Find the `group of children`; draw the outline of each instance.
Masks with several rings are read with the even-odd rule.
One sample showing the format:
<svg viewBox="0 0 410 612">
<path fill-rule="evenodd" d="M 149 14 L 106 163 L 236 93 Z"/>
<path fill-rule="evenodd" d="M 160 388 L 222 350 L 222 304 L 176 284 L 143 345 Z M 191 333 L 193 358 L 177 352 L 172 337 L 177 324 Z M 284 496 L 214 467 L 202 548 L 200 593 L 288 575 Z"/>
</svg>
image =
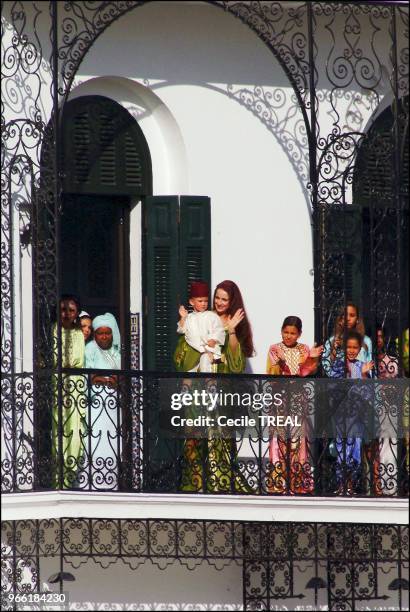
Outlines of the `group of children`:
<svg viewBox="0 0 410 612">
<path fill-rule="evenodd" d="M 302 331 L 302 320 L 296 316 L 287 316 L 283 322 L 281 330 L 282 340 L 270 346 L 267 361 L 267 374 L 278 375 L 309 376 L 316 372 L 321 358 L 324 375 L 333 378 L 368 378 L 374 376 L 375 363 L 372 359 L 372 341 L 366 334 L 356 305 L 349 303 L 342 314 L 337 318 L 334 335 L 322 346 L 309 346 L 299 342 Z M 190 314 L 183 305 L 179 310 L 180 319 L 178 323 L 177 332 L 185 335 L 186 343 L 200 353 L 199 363 L 190 372 L 213 372 L 213 364 L 219 362 L 222 356 L 221 349 L 225 340 L 225 332 L 222 322 L 215 312 L 208 310 L 208 300 L 209 288 L 206 283 L 200 281 L 191 283 L 189 302 L 193 310 Z M 392 377 L 397 370 L 397 359 L 384 353 L 378 364 L 379 377 Z M 380 345 L 385 343 L 380 329 L 380 340 Z M 378 355 L 382 355 L 382 346 L 378 346 Z"/>
<path fill-rule="evenodd" d="M 359 312 L 356 305 L 349 303 L 344 312 L 337 318 L 334 335 L 327 340 L 324 346 L 313 346 L 310 350 L 307 345 L 299 343 L 299 339 L 302 333 L 302 323 L 300 318 L 294 316 L 286 317 L 282 325 L 282 341 L 271 346 L 268 353 L 267 374 L 306 376 L 314 374 L 318 369 L 320 356 L 324 374 L 328 377 L 335 378 L 372 378 L 375 364 L 372 358 L 372 344 L 370 339 L 364 332 L 364 326 L 359 317 Z M 384 359 L 388 358 L 397 362 L 396 358 L 384 355 Z"/>
</svg>

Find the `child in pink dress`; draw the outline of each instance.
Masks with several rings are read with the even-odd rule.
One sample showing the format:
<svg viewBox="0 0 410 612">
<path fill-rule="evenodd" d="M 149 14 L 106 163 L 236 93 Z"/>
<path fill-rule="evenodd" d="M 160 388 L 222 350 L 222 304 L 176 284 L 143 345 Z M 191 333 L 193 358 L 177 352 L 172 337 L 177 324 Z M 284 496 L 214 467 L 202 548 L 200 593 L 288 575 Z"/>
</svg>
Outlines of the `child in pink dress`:
<svg viewBox="0 0 410 612">
<path fill-rule="evenodd" d="M 309 493 L 313 492 L 313 479 L 309 462 L 306 436 L 287 439 L 278 435 L 272 435 L 270 439 L 269 458 L 273 469 L 269 475 L 267 487 L 269 492 L 286 494 Z M 267 363 L 267 374 L 287 376 L 308 376 L 314 374 L 317 368 L 320 356 L 323 350 L 323 346 L 309 348 L 309 346 L 298 342 L 302 332 L 302 322 L 300 318 L 295 316 L 287 316 L 283 322 L 281 330 L 282 341 L 272 345 L 269 349 Z M 287 465 L 290 465 L 290 475 L 287 474 Z"/>
</svg>

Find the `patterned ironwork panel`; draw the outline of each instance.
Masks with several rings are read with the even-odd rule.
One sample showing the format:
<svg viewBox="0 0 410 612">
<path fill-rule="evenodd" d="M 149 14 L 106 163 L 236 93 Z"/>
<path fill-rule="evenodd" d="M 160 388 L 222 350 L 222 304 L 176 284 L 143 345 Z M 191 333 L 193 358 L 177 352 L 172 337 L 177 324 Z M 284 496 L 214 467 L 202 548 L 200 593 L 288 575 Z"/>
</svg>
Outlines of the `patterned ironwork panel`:
<svg viewBox="0 0 410 612">
<path fill-rule="evenodd" d="M 39 590 L 39 585 L 49 581 L 49 559 L 58 561 L 59 572 L 52 578 L 59 582 L 61 591 L 69 591 L 67 582 L 76 578 L 85 563 L 90 562 L 105 570 L 105 578 L 110 581 L 112 564 L 120 561 L 133 570 L 133 585 L 138 586 L 139 574 L 134 571 L 147 561 L 164 571 L 172 564 L 181 564 L 191 571 L 205 562 L 219 571 L 232 564 L 242 566 L 242 582 L 232 583 L 232 573 L 227 573 L 227 588 L 243 595 L 243 610 L 273 610 L 280 605 L 289 609 L 297 609 L 302 605 L 311 609 L 354 610 L 364 606 L 387 606 L 395 611 L 408 609 L 408 526 L 278 522 L 272 523 L 256 522 L 139 519 L 141 520 L 95 518 L 66 518 L 45 520 L 9 521 L 2 523 L 2 559 L 4 574 L 1 609 L 15 610 L 16 596 L 28 595 Z M 98 604 L 98 596 L 91 592 L 92 600 Z M 113 599 L 118 591 L 112 586 Z"/>
<path fill-rule="evenodd" d="M 101 370 L 84 373 L 80 369 L 64 370 L 61 391 L 64 411 L 58 412 L 57 375 L 43 370 L 42 375 L 20 375 L 5 379 L 17 403 L 2 402 L 3 433 L 2 490 L 6 493 L 52 489 L 171 492 L 175 493 L 282 496 L 402 497 L 408 493 L 408 456 L 409 442 L 405 427 L 408 417 L 408 380 L 361 381 L 306 379 L 301 380 L 247 375 L 206 375 L 157 375 L 125 370 Z M 216 400 L 212 416 L 214 423 L 198 422 L 198 427 L 188 429 L 170 421 L 175 414 L 188 419 L 193 408 L 174 407 L 175 397 L 195 395 Z M 279 414 L 271 405 L 260 405 L 260 398 L 279 391 L 284 394 Z M 195 414 L 202 419 L 210 415 L 206 402 L 195 408 Z M 99 385 L 92 383 L 96 375 L 107 377 Z M 229 427 L 226 419 L 234 417 L 240 419 Z M 281 414 L 282 424 L 274 420 Z M 288 426 L 282 425 L 289 416 Z"/>
<path fill-rule="evenodd" d="M 130 313 L 130 320 L 131 342 L 131 356 L 130 365 L 132 370 L 140 370 L 140 313 Z"/>
</svg>

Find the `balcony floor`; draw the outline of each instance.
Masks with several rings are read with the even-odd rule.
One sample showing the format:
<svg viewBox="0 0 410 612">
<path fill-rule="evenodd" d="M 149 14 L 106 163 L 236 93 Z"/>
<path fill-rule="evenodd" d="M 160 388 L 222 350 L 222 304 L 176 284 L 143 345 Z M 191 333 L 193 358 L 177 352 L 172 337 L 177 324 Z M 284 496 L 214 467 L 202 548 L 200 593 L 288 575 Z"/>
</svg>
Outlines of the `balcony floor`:
<svg viewBox="0 0 410 612">
<path fill-rule="evenodd" d="M 80 517 L 85 518 L 163 519 L 237 521 L 300 522 L 386 524 L 408 524 L 408 500 L 398 498 L 357 498 L 276 496 L 276 497 L 210 495 L 188 494 L 169 494 L 101 492 L 46 491 L 2 495 L 2 520 L 19 520 Z"/>
</svg>

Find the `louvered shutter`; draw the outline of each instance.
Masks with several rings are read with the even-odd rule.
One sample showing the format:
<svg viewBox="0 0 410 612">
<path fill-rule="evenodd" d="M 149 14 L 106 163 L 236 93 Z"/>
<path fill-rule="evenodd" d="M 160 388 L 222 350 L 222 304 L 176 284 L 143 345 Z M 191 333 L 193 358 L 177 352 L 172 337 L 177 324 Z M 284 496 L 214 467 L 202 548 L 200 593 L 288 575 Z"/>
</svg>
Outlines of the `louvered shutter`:
<svg viewBox="0 0 410 612">
<path fill-rule="evenodd" d="M 399 102 L 398 123 L 398 142 L 396 142 L 396 130 L 395 119 L 392 112 L 392 108 L 388 107 L 379 116 L 364 138 L 360 146 L 355 167 L 353 186 L 354 203 L 359 205 L 388 208 L 396 206 L 395 198 L 396 188 L 401 198 L 408 198 L 409 188 L 408 168 L 409 162 L 408 125 L 408 96 Z M 400 179 L 396 176 L 395 157 L 398 150 L 400 158 Z"/>
<path fill-rule="evenodd" d="M 197 280 L 202 280 L 206 282 L 210 285 L 211 281 L 211 237 L 210 198 L 201 196 L 181 196 L 180 202 L 180 291 L 181 303 L 187 304 L 188 300 L 188 290 L 191 282 Z M 209 308 L 213 308 L 210 303 Z"/>
<path fill-rule="evenodd" d="M 67 103 L 63 116 L 63 151 L 64 191 L 69 193 L 115 195 L 146 195 L 152 193 L 152 171 L 149 150 L 145 137 L 137 122 L 122 106 L 110 99 L 102 96 L 83 96 Z"/>
<path fill-rule="evenodd" d="M 347 301 L 352 301 L 362 307 L 362 250 L 361 246 L 362 228 L 362 209 L 358 207 L 330 205 L 325 207 L 323 212 L 324 222 L 324 235 L 323 256 L 326 262 L 323 268 L 324 278 L 324 301 L 325 319 L 329 326 L 328 332 L 331 336 L 334 323 L 334 318 Z"/>
<path fill-rule="evenodd" d="M 157 196 L 146 198 L 144 204 L 144 283 L 146 299 L 145 312 L 144 354 L 145 358 L 144 369 L 154 371 L 174 371 L 172 359 L 177 340 L 176 329 L 179 303 L 187 303 L 187 290 L 191 281 L 201 279 L 210 283 L 211 257 L 210 228 L 210 200 L 206 197 L 182 196 Z M 181 439 L 170 439 L 168 434 L 161 434 L 160 419 L 160 386 L 155 378 L 146 377 L 144 387 L 145 405 L 151 406 L 144 418 L 144 447 L 145 451 L 144 490 L 167 491 L 178 490 L 179 471 L 174 458 L 182 456 Z"/>
<path fill-rule="evenodd" d="M 172 357 L 176 341 L 176 328 L 178 313 L 179 298 L 177 289 L 178 285 L 178 196 L 155 196 L 146 198 L 144 205 L 144 273 L 145 301 L 144 310 L 145 324 L 144 343 L 145 369 L 156 371 L 173 371 Z"/>
<path fill-rule="evenodd" d="M 130 188 L 140 190 L 143 194 L 144 172 L 142 160 L 136 143 L 129 132 L 127 130 L 123 135 L 123 149 L 128 163 L 123 167 L 124 171 L 124 175 L 123 179 L 125 184 Z"/>
<path fill-rule="evenodd" d="M 362 140 L 357 156 L 353 179 L 353 197 L 354 207 L 362 209 L 362 242 L 361 249 L 362 312 L 369 332 L 374 331 L 374 324 L 383 322 L 387 330 L 394 330 L 397 335 L 402 321 L 406 320 L 402 314 L 408 311 L 408 227 L 409 161 L 408 96 L 399 99 L 397 109 L 392 106 L 385 109 L 376 119 Z M 395 167 L 398 161 L 401 167 Z"/>
<path fill-rule="evenodd" d="M 144 247 L 145 327 L 144 340 L 145 369 L 159 371 L 173 371 L 174 367 L 172 359 L 177 340 L 176 328 L 178 317 L 178 308 L 181 303 L 187 305 L 189 284 L 195 280 L 203 280 L 211 284 L 211 243 L 210 198 L 201 196 L 156 196 L 146 198 L 144 205 Z"/>
<path fill-rule="evenodd" d="M 118 145 L 116 141 L 119 137 L 118 130 L 118 120 L 116 116 L 109 107 L 106 108 L 103 105 L 99 106 L 94 119 L 96 126 L 95 134 L 96 138 L 94 145 L 96 156 L 96 180 L 99 177 L 101 183 L 104 187 L 114 187 L 119 177 L 117 175 L 121 170 L 121 165 L 117 168 L 117 151 Z"/>
<path fill-rule="evenodd" d="M 68 177 L 72 180 L 73 187 L 86 184 L 90 177 L 91 171 L 91 166 L 90 162 L 91 154 L 90 148 L 91 140 L 91 132 L 89 122 L 89 115 L 87 109 L 73 116 L 72 126 L 72 130 L 69 129 L 69 125 L 67 125 L 68 134 L 71 141 L 71 148 L 74 154 L 72 159 L 73 165 L 73 170 L 71 173 L 67 172 Z"/>
</svg>

